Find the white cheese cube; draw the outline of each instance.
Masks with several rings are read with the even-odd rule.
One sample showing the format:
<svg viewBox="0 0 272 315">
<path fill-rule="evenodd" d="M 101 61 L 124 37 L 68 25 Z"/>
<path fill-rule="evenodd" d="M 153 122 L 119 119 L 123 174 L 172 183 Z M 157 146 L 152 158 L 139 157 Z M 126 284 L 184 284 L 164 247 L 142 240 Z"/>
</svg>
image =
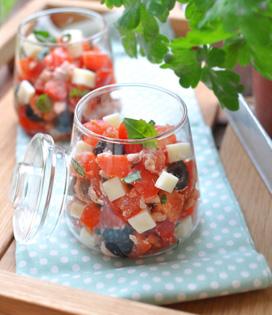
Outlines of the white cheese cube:
<svg viewBox="0 0 272 315">
<path fill-rule="evenodd" d="M 163 171 L 157 180 L 155 184 L 155 188 L 156 187 L 167 192 L 172 193 L 179 179 L 175 176 L 172 174 L 165 171 Z"/>
<path fill-rule="evenodd" d="M 29 81 L 25 80 L 23 80 L 20 84 L 18 89 L 17 94 L 18 103 L 21 104 L 29 104 L 30 101 L 32 97 L 33 97 L 35 93 L 35 89 L 34 88 Z"/>
<path fill-rule="evenodd" d="M 156 222 L 154 221 L 152 217 L 148 211 L 142 211 L 133 217 L 129 219 L 128 220 L 129 224 L 139 233 L 144 233 L 144 232 L 154 228 L 156 226 Z"/>
<path fill-rule="evenodd" d="M 85 69 L 78 68 L 74 68 L 72 78 L 72 83 L 78 85 L 82 85 L 90 88 L 94 88 L 96 83 L 96 76 L 95 72 Z"/>
<path fill-rule="evenodd" d="M 103 120 L 111 125 L 116 128 L 118 128 L 120 126 L 121 122 L 121 117 L 119 113 L 113 113 L 115 114 L 111 114 L 103 117 Z"/>
<path fill-rule="evenodd" d="M 62 32 L 62 38 L 64 42 L 67 42 L 67 49 L 69 53 L 69 55 L 75 58 L 79 57 L 82 55 L 83 51 L 83 47 L 82 43 L 83 37 L 82 31 L 78 29 L 69 29 Z"/>
<path fill-rule="evenodd" d="M 92 249 L 93 248 L 95 247 L 97 243 L 97 238 L 96 240 L 95 234 L 91 234 L 87 229 L 83 228 L 80 230 L 80 234 L 79 237 L 82 243 L 86 246 Z"/>
<path fill-rule="evenodd" d="M 113 201 L 125 195 L 126 193 L 126 192 L 122 183 L 118 177 L 114 177 L 116 178 L 112 178 L 104 182 L 102 185 L 105 192 L 110 201 Z"/>
<path fill-rule="evenodd" d="M 191 157 L 192 155 L 192 151 L 190 143 L 177 143 L 173 144 L 166 145 L 167 150 L 169 163 L 171 163 L 186 159 Z"/>
<path fill-rule="evenodd" d="M 80 154 L 86 152 L 93 152 L 93 147 L 84 141 L 80 140 L 81 141 L 78 141 L 74 149 L 74 151 L 72 155 L 74 156 L 72 157 L 75 157 Z"/>
<path fill-rule="evenodd" d="M 39 44 L 39 41 L 38 41 L 33 33 L 31 33 L 31 34 L 27 36 L 26 41 L 23 42 L 23 49 L 26 55 L 29 56 L 36 56 L 43 50 L 43 46 Z"/>
<path fill-rule="evenodd" d="M 68 207 L 70 215 L 76 219 L 80 219 L 81 216 L 83 211 L 86 206 L 87 205 L 79 201 L 75 200 L 70 203 L 69 203 Z"/>
<path fill-rule="evenodd" d="M 176 238 L 181 239 L 188 237 L 192 232 L 193 228 L 193 224 L 191 216 L 188 216 L 179 223 L 175 229 Z"/>
</svg>

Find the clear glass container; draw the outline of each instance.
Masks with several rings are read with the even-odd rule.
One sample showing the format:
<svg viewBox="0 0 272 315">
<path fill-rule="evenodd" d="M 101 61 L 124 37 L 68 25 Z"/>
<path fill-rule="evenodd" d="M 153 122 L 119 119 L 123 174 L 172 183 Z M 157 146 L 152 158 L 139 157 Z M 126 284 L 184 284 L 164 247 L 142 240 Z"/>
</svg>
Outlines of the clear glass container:
<svg viewBox="0 0 272 315">
<path fill-rule="evenodd" d="M 179 96 L 165 89 L 151 85 L 141 84 L 116 84 L 100 88 L 84 96 L 76 106 L 70 150 L 66 154 L 61 147 L 55 146 L 52 138 L 47 135 L 39 134 L 34 137 L 28 147 L 24 160 L 18 165 L 14 175 L 12 200 L 15 208 L 14 221 L 15 238 L 19 241 L 27 243 L 40 234 L 50 236 L 63 212 L 70 230 L 78 240 L 95 252 L 99 252 L 105 255 L 134 258 L 159 254 L 175 246 L 190 236 L 198 223 L 198 203 L 199 197 L 198 180 L 193 146 L 186 106 Z M 92 111 L 94 104 L 102 109 L 100 113 Z"/>
<path fill-rule="evenodd" d="M 62 140 L 69 139 L 72 127 L 74 110 L 77 103 L 82 96 L 96 88 L 114 83 L 114 77 L 108 29 L 102 16 L 86 9 L 74 8 L 61 8 L 46 10 L 33 14 L 21 23 L 18 30 L 15 64 L 15 105 L 20 124 L 27 134 L 32 136 L 38 132 L 48 133 L 56 140 Z"/>
</svg>

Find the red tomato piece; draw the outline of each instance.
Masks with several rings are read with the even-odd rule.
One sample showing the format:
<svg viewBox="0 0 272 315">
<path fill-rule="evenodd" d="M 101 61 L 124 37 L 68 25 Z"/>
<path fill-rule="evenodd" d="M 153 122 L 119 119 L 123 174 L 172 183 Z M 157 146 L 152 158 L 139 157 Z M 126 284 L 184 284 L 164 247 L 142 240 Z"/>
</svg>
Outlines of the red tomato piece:
<svg viewBox="0 0 272 315">
<path fill-rule="evenodd" d="M 130 164 L 127 158 L 127 156 L 123 155 L 115 155 L 104 153 L 98 155 L 96 159 L 97 163 L 102 170 L 107 176 L 112 177 L 117 177 L 122 178 L 128 175 L 131 170 Z"/>
<path fill-rule="evenodd" d="M 91 152 L 85 152 L 76 156 L 76 159 L 79 164 L 83 167 L 86 173 L 86 176 L 91 179 L 94 178 L 100 179 L 99 178 L 99 168 L 96 162 L 96 156 Z"/>
<path fill-rule="evenodd" d="M 121 216 L 126 221 L 137 214 L 142 211 L 141 207 L 140 206 L 141 201 L 141 197 L 135 189 L 131 189 L 128 194 L 112 202 L 113 208 L 113 209 L 117 215 Z"/>
<path fill-rule="evenodd" d="M 169 144 L 173 144 L 177 142 L 177 140 L 175 134 L 173 134 L 165 138 L 159 140 L 158 142 L 158 146 L 161 148 L 165 148 L 165 146 Z M 168 125 L 162 126 L 159 125 L 155 126 L 156 130 L 157 130 L 158 134 L 159 135 L 165 132 L 170 130 L 174 126 Z"/>
<path fill-rule="evenodd" d="M 58 67 L 63 64 L 64 61 L 71 61 L 71 57 L 69 56 L 67 51 L 62 47 L 56 47 L 58 48 L 53 48 L 49 54 L 45 57 L 44 61 L 47 67 L 51 68 L 55 68 Z"/>
<path fill-rule="evenodd" d="M 163 169 L 164 169 L 166 162 L 166 157 L 164 151 L 160 149 L 156 149 L 158 150 L 144 150 L 143 155 L 143 162 L 146 169 L 152 173 L 160 174 Z"/>
<path fill-rule="evenodd" d="M 88 228 L 92 230 L 93 228 L 99 224 L 100 220 L 101 211 L 99 207 L 95 204 L 93 203 L 91 203 L 85 207 L 82 214 L 80 218 L 80 222 Z"/>
<path fill-rule="evenodd" d="M 92 71 L 97 71 L 103 68 L 111 68 L 112 66 L 111 60 L 109 56 L 107 54 L 100 52 L 92 50 L 88 51 L 83 52 L 83 63 L 86 68 Z"/>
<path fill-rule="evenodd" d="M 142 145 L 140 144 L 127 144 L 125 145 L 124 146 L 124 150 L 126 154 L 138 153 L 139 152 L 142 150 Z M 119 138 L 122 139 L 128 139 L 128 136 L 126 128 L 124 123 L 121 123 L 118 130 Z"/>
<path fill-rule="evenodd" d="M 112 126 L 106 122 L 102 120 L 91 120 L 91 121 L 84 124 L 84 126 L 90 130 L 94 133 L 98 135 L 102 135 L 111 138 L 118 138 L 118 133 L 117 129 Z M 94 136 L 95 137 L 89 136 L 83 136 L 83 140 L 89 144 L 94 146 L 100 141 Z"/>
<path fill-rule="evenodd" d="M 125 224 L 126 226 L 126 222 L 120 214 L 117 209 L 114 209 L 112 205 L 106 200 L 105 198 L 104 203 L 101 209 L 100 226 L 103 228 L 120 228 L 124 227 Z"/>
<path fill-rule="evenodd" d="M 33 135 L 38 132 L 45 132 L 45 126 L 43 122 L 37 122 L 30 120 L 27 116 L 25 111 L 27 107 L 19 105 L 21 106 L 18 107 L 18 117 L 20 125 L 21 125 L 27 134 L 32 135 Z"/>
<path fill-rule="evenodd" d="M 98 70 L 97 69 L 96 76 L 96 88 L 115 83 L 114 73 L 112 68 L 103 68 Z"/>
<path fill-rule="evenodd" d="M 158 204 L 154 207 L 153 211 L 155 212 L 157 211 L 161 213 L 165 214 L 170 222 L 176 222 L 179 218 L 183 210 L 184 206 L 185 199 L 184 195 L 175 191 L 171 193 L 163 192 L 160 193 L 161 197 L 163 194 L 166 198 L 166 203 L 164 204 Z"/>
<path fill-rule="evenodd" d="M 37 60 L 32 57 L 24 57 L 26 58 L 22 58 L 19 62 L 19 71 L 20 76 L 23 80 L 27 80 L 31 82 L 34 82 L 40 74 L 44 68 L 44 64 L 43 61 L 41 61 Z"/>
<path fill-rule="evenodd" d="M 158 223 L 155 229 L 156 233 L 160 236 L 164 243 L 172 244 L 173 243 L 176 241 L 175 234 L 175 225 L 174 223 L 167 220 L 164 221 L 160 223 Z"/>
<path fill-rule="evenodd" d="M 197 178 L 197 174 L 196 167 L 194 160 L 188 160 L 190 161 L 185 161 L 186 167 L 188 172 L 189 178 L 187 187 L 184 189 L 184 193 L 187 200 L 190 197 L 193 192 L 194 191 Z"/>
<path fill-rule="evenodd" d="M 137 170 L 140 171 L 141 176 L 140 180 L 133 183 L 133 185 L 138 193 L 146 199 L 154 197 L 158 194 L 159 190 L 159 189 L 155 187 L 155 183 L 158 178 L 158 176 L 147 171 L 142 164 L 138 164 L 133 170 Z"/>
<path fill-rule="evenodd" d="M 141 234 L 136 233 L 132 236 L 136 238 L 136 241 L 131 253 L 130 253 L 129 257 L 133 258 L 140 257 L 146 254 L 152 248 L 152 244 L 147 240 L 145 236 Z"/>
<path fill-rule="evenodd" d="M 66 84 L 64 81 L 58 80 L 54 80 L 54 79 L 45 83 L 44 90 L 45 93 L 54 100 L 57 101 L 61 101 L 66 100 L 67 96 L 67 89 Z"/>
</svg>

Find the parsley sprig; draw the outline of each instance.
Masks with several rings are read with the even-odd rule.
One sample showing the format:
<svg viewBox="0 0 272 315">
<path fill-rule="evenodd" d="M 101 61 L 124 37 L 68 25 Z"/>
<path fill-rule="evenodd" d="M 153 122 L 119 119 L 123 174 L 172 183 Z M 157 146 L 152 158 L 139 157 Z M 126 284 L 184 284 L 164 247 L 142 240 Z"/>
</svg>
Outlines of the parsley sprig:
<svg viewBox="0 0 272 315">
<path fill-rule="evenodd" d="M 124 47 L 129 56 L 136 57 L 140 54 L 146 56 L 151 62 L 161 64 L 162 68 L 172 69 L 179 78 L 180 85 L 186 88 L 190 87 L 194 88 L 201 80 L 214 91 L 220 102 L 221 106 L 235 111 L 239 108 L 238 95 L 242 90 L 239 77 L 232 69 L 237 65 L 244 66 L 250 64 L 259 72 L 268 79 L 272 79 L 272 39 L 270 35 L 272 31 L 272 0 L 266 0 L 231 1 L 225 0 L 220 1 L 212 0 L 201 1 L 197 0 L 181 0 L 177 1 L 169 0 L 160 1 L 156 0 L 136 0 L 132 1 L 124 0 L 106 0 L 102 1 L 110 8 L 124 6 L 125 10 L 118 22 L 118 27 Z M 186 15 L 190 28 L 186 36 L 171 40 L 160 33 L 159 22 L 165 22 L 176 2 L 186 4 Z"/>
</svg>

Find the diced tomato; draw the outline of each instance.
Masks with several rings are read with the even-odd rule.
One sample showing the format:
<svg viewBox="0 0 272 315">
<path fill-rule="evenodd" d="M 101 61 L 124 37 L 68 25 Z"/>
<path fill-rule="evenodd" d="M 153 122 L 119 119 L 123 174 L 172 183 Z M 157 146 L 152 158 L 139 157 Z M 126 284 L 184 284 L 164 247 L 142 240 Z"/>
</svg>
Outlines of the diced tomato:
<svg viewBox="0 0 272 315">
<path fill-rule="evenodd" d="M 112 66 L 111 60 L 107 54 L 100 52 L 95 51 L 93 50 L 89 50 L 91 51 L 87 51 L 83 52 L 83 63 L 86 68 L 93 71 L 97 71 L 103 68 L 111 68 Z"/>
<path fill-rule="evenodd" d="M 186 199 L 190 197 L 195 188 L 196 178 L 197 180 L 196 166 L 194 160 L 190 160 L 184 162 L 186 166 L 188 173 L 188 184 L 186 188 L 185 187 L 184 192 Z"/>
<path fill-rule="evenodd" d="M 64 81 L 60 80 L 54 80 L 54 79 L 45 83 L 44 90 L 45 93 L 54 100 L 57 101 L 62 101 L 66 99 L 67 97 L 67 89 L 66 84 Z"/>
<path fill-rule="evenodd" d="M 126 195 L 112 202 L 114 212 L 118 215 L 125 219 L 126 221 L 137 214 L 142 211 L 141 207 L 141 197 L 135 189 L 131 189 Z"/>
<path fill-rule="evenodd" d="M 85 152 L 76 156 L 76 159 L 79 164 L 83 167 L 86 173 L 86 176 L 91 179 L 94 178 L 99 178 L 99 168 L 96 162 L 96 156 L 91 152 Z"/>
<path fill-rule="evenodd" d="M 98 165 L 107 176 L 112 177 L 117 177 L 122 178 L 128 175 L 131 169 L 130 164 L 128 160 L 126 155 L 115 155 L 104 153 L 98 155 L 96 160 Z"/>
<path fill-rule="evenodd" d="M 120 228 L 124 227 L 125 224 L 126 226 L 126 222 L 120 214 L 117 215 L 112 208 L 112 205 L 106 200 L 104 200 L 104 203 L 101 209 L 101 211 L 100 224 L 101 228 Z"/>
<path fill-rule="evenodd" d="M 175 225 L 174 223 L 167 220 L 164 221 L 160 223 L 158 223 L 155 229 L 156 233 L 160 236 L 164 243 L 172 244 L 173 243 L 176 241 L 175 234 Z"/>
<path fill-rule="evenodd" d="M 30 120 L 27 116 L 25 111 L 27 107 L 19 105 L 18 110 L 18 117 L 20 125 L 21 125 L 27 134 L 32 135 L 33 135 L 38 132 L 46 132 L 44 122 L 38 122 Z"/>
<path fill-rule="evenodd" d="M 162 213 L 165 214 L 170 222 L 176 222 L 179 218 L 183 210 L 184 206 L 185 199 L 184 195 L 175 191 L 171 193 L 163 192 L 160 193 L 161 197 L 163 194 L 166 198 L 166 202 L 163 204 L 158 204 L 154 207 L 153 211 L 155 212 L 157 211 Z"/>
<path fill-rule="evenodd" d="M 165 146 L 169 144 L 173 144 L 177 142 L 177 140 L 175 134 L 173 134 L 165 138 L 159 140 L 158 142 L 158 146 L 161 148 L 165 148 Z M 165 132 L 170 130 L 174 126 L 168 125 L 163 126 L 157 125 L 155 127 L 159 135 Z"/>
<path fill-rule="evenodd" d="M 54 68 L 58 67 L 63 64 L 64 61 L 71 61 L 71 58 L 65 48 L 61 47 L 56 47 L 58 48 L 53 48 L 49 54 L 45 57 L 44 61 L 47 67 L 51 68 L 55 69 Z"/>
<path fill-rule="evenodd" d="M 88 51 L 92 49 L 92 45 L 87 41 L 84 41 L 82 47 L 84 51 Z"/>
<path fill-rule="evenodd" d="M 158 178 L 158 176 L 147 171 L 142 164 L 138 164 L 133 170 L 137 170 L 140 171 L 141 179 L 133 183 L 133 185 L 138 193 L 144 197 L 144 199 L 148 199 L 149 198 L 154 197 L 158 194 L 159 190 L 159 189 L 155 187 L 155 183 Z"/>
<path fill-rule="evenodd" d="M 112 84 L 115 83 L 114 73 L 112 68 L 101 68 L 103 69 L 98 69 L 96 73 L 96 88 L 106 85 Z"/>
<path fill-rule="evenodd" d="M 160 174 L 163 169 L 164 169 L 166 162 L 166 157 L 164 151 L 160 149 L 154 150 L 147 150 L 145 149 L 143 153 L 143 162 L 146 169 L 152 173 Z"/>
<path fill-rule="evenodd" d="M 131 253 L 130 254 L 129 256 L 132 258 L 135 257 L 140 257 L 144 255 L 152 248 L 152 244 L 149 243 L 149 242 L 144 235 L 137 233 L 136 233 L 133 235 L 136 239 L 136 241 Z"/>
<path fill-rule="evenodd" d="M 197 189 L 194 189 L 190 195 L 190 198 L 186 200 L 183 211 L 182 212 L 180 216 L 180 218 L 184 218 L 188 216 L 193 214 L 196 208 L 198 203 L 199 193 Z"/>
<path fill-rule="evenodd" d="M 126 154 L 138 153 L 139 152 L 142 150 L 142 145 L 140 144 L 127 144 L 124 146 L 124 150 Z M 118 130 L 119 138 L 122 139 L 128 139 L 128 136 L 126 128 L 124 123 L 121 123 Z"/>
<path fill-rule="evenodd" d="M 118 133 L 117 129 L 112 126 L 103 120 L 91 120 L 91 121 L 84 124 L 84 126 L 93 132 L 98 135 L 102 135 L 111 138 L 118 138 Z M 95 146 L 98 142 L 99 140 L 94 136 L 95 137 L 89 136 L 83 136 L 83 140 L 89 144 Z"/>
<path fill-rule="evenodd" d="M 85 207 L 82 214 L 80 218 L 80 222 L 88 228 L 92 230 L 93 228 L 99 224 L 101 212 L 100 208 L 95 204 L 93 203 L 91 203 Z"/>
<path fill-rule="evenodd" d="M 163 243 L 159 236 L 152 232 L 153 233 L 151 233 L 147 236 L 147 240 L 151 245 L 153 250 L 154 249 L 159 249 L 163 247 Z"/>
<path fill-rule="evenodd" d="M 33 83 L 37 78 L 40 74 L 44 68 L 44 64 L 43 61 L 41 61 L 37 60 L 32 57 L 24 57 L 26 58 L 22 58 L 19 62 L 19 74 L 22 80 L 27 80 Z"/>
</svg>

